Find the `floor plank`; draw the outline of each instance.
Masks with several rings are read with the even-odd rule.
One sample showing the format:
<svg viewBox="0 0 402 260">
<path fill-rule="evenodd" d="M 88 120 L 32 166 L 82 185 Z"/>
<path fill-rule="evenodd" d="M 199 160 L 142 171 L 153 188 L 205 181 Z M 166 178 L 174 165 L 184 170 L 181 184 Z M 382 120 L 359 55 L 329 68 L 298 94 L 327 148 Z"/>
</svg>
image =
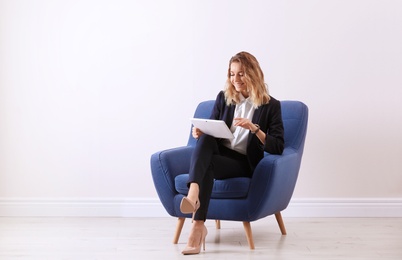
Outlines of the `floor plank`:
<svg viewBox="0 0 402 260">
<path fill-rule="evenodd" d="M 219 259 L 278 259 L 282 260 L 293 259 L 383 259 L 402 259 L 402 218 L 285 218 L 284 222 L 288 232 L 287 236 L 282 236 L 273 216 L 251 223 L 256 250 L 249 249 L 242 222 L 221 221 L 221 230 L 215 230 L 215 221 L 207 221 L 208 235 L 206 239 L 206 251 L 196 256 L 183 256 L 180 252 L 185 246 L 191 223 L 187 220 L 184 225 L 182 234 L 177 245 L 172 244 L 176 222 L 176 218 L 19 218 L 1 217 L 0 222 L 0 260 L 17 259 L 48 259 L 55 260 L 62 259 L 87 260 L 94 259 L 98 260 L 109 259 L 117 260 L 122 259 L 182 259 L 186 258 Z"/>
</svg>

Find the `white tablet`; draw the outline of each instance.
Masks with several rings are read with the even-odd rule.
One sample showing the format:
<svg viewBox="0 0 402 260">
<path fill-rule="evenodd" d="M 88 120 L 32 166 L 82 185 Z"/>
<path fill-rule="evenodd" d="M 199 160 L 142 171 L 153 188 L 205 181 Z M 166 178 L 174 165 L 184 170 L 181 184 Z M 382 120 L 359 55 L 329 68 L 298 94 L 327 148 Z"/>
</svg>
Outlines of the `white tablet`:
<svg viewBox="0 0 402 260">
<path fill-rule="evenodd" d="M 217 138 L 231 139 L 235 138 L 234 137 L 232 133 L 224 121 L 222 120 L 203 119 L 197 118 L 192 118 L 190 119 L 193 125 L 198 128 L 204 133 L 213 136 Z"/>
</svg>

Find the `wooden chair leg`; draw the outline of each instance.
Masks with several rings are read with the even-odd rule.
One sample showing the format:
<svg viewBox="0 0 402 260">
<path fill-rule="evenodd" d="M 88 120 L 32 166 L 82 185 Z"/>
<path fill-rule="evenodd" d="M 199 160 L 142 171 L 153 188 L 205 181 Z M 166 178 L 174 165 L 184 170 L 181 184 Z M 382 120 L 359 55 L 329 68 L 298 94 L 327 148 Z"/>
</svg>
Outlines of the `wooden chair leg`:
<svg viewBox="0 0 402 260">
<path fill-rule="evenodd" d="M 243 222 L 244 230 L 245 228 L 246 235 L 249 245 L 250 249 L 255 249 L 254 244 L 252 232 L 250 222 Z"/>
<path fill-rule="evenodd" d="M 178 220 L 176 227 L 175 233 L 174 235 L 173 244 L 177 244 L 183 227 L 185 220 L 185 218 L 181 217 L 179 217 Z"/>
<path fill-rule="evenodd" d="M 282 235 L 286 235 L 287 234 L 286 231 L 282 217 L 280 212 L 276 212 L 278 213 L 275 213 L 275 216 L 278 224 L 281 231 Z"/>
<path fill-rule="evenodd" d="M 220 220 L 216 220 L 215 219 L 216 229 L 221 229 L 221 227 Z"/>
</svg>

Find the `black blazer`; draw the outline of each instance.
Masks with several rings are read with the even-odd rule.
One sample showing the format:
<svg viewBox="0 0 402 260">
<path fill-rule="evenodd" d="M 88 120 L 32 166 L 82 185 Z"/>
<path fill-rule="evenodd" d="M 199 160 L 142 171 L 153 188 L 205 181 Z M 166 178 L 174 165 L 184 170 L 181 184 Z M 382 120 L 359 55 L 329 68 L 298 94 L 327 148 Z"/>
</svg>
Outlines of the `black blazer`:
<svg viewBox="0 0 402 260">
<path fill-rule="evenodd" d="M 269 102 L 269 103 L 261 106 L 256 109 L 252 118 L 252 122 L 259 125 L 261 130 L 266 133 L 265 145 L 262 144 L 256 135 L 249 133 L 247 147 L 247 154 L 248 160 L 253 171 L 258 163 L 264 156 L 264 151 L 273 154 L 282 154 L 284 147 L 284 130 L 281 113 L 281 106 L 279 101 L 272 97 Z M 224 120 L 230 129 L 233 121 L 235 105 L 228 105 L 227 106 L 223 90 L 217 96 L 210 119 Z"/>
</svg>

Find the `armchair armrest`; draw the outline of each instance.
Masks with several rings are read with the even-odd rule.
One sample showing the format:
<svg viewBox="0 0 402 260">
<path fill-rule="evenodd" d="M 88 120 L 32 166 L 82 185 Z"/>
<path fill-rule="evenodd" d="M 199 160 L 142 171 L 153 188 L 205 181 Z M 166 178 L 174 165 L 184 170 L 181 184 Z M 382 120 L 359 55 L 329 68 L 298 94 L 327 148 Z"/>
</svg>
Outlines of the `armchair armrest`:
<svg viewBox="0 0 402 260">
<path fill-rule="evenodd" d="M 269 215 L 282 211 L 288 206 L 294 190 L 297 179 L 301 161 L 301 155 L 296 150 L 286 147 L 282 155 L 267 155 L 260 161 L 255 170 L 252 178 L 248 197 L 250 217 L 253 221 Z"/>
<path fill-rule="evenodd" d="M 160 151 L 151 155 L 150 165 L 151 163 L 151 171 L 154 184 L 159 197 L 163 205 L 169 214 L 173 216 L 174 212 L 174 196 L 178 193 L 175 189 L 174 179 L 178 174 L 188 173 L 190 165 L 190 161 L 192 153 L 194 148 L 190 146 L 184 146 L 171 149 Z"/>
</svg>

